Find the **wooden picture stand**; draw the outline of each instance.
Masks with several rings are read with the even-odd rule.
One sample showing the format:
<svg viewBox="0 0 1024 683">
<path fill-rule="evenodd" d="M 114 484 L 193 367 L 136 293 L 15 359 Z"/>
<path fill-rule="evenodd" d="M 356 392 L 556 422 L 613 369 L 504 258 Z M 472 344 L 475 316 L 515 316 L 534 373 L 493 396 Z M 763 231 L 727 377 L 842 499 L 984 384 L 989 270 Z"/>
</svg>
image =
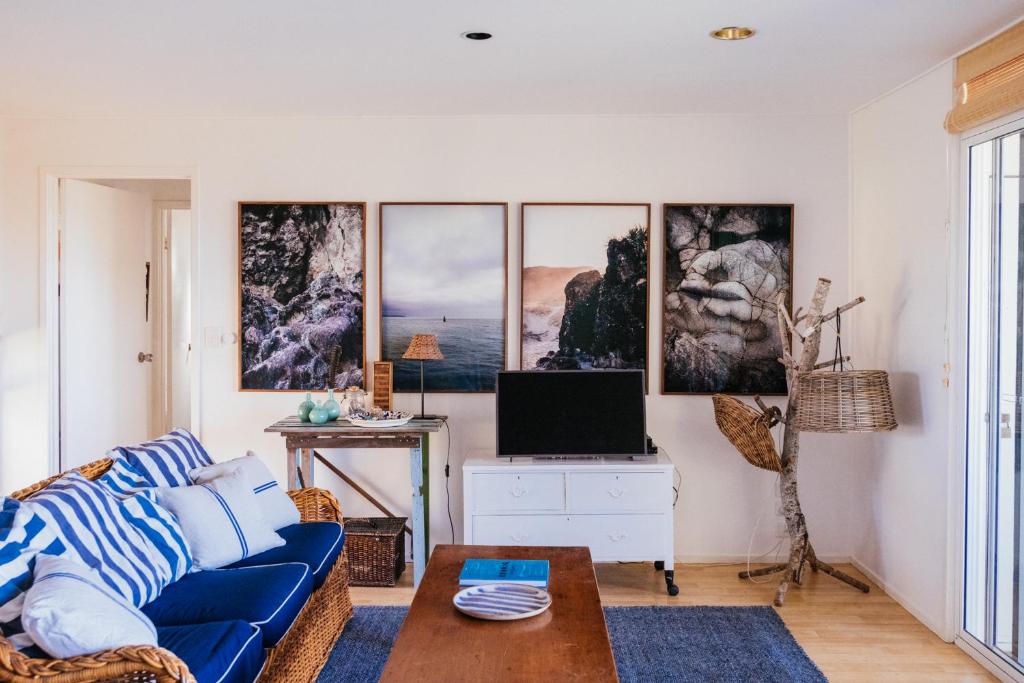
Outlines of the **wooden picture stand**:
<svg viewBox="0 0 1024 683">
<path fill-rule="evenodd" d="M 782 606 L 790 583 L 801 584 L 805 565 L 809 565 L 813 572 L 821 571 L 864 592 L 869 592 L 869 586 L 818 559 L 811 544 L 797 493 L 797 471 L 799 448 L 799 432 L 794 426 L 799 388 L 798 375 L 833 364 L 832 361 L 818 364 L 821 341 L 821 329 L 827 322 L 864 301 L 861 296 L 827 313 L 822 313 L 832 281 L 819 277 L 807 312 L 798 309 L 792 318 L 788 315 L 784 294 L 780 293 L 776 302 L 784 354 L 780 360 L 786 367 L 788 399 L 784 416 L 773 420 L 784 422 L 784 432 L 780 476 L 780 492 L 787 529 L 790 536 L 790 553 L 788 562 L 739 573 L 740 579 L 783 572 L 774 601 L 775 606 Z M 798 361 L 794 356 L 793 337 L 800 340 L 801 348 Z M 768 408 L 759 399 L 755 399 L 764 411 Z"/>
</svg>

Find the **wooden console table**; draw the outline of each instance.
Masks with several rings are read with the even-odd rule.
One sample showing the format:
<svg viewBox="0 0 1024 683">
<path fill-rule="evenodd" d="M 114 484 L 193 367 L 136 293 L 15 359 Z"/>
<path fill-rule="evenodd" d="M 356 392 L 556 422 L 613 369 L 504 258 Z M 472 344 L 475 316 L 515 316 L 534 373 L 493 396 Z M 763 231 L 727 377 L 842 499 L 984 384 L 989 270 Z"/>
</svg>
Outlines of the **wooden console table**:
<svg viewBox="0 0 1024 683">
<path fill-rule="evenodd" d="M 314 486 L 314 460 L 319 460 L 330 469 L 351 483 L 338 469 L 317 451 L 321 449 L 382 448 L 409 448 L 412 486 L 412 544 L 414 585 L 418 585 L 424 572 L 429 552 L 429 434 L 439 431 L 446 418 L 414 419 L 402 427 L 380 428 L 365 428 L 352 425 L 345 419 L 320 425 L 300 421 L 297 416 L 290 416 L 267 427 L 264 431 L 279 433 L 285 438 L 287 452 L 288 488 L 294 490 L 299 487 L 299 471 L 306 486 Z"/>
</svg>

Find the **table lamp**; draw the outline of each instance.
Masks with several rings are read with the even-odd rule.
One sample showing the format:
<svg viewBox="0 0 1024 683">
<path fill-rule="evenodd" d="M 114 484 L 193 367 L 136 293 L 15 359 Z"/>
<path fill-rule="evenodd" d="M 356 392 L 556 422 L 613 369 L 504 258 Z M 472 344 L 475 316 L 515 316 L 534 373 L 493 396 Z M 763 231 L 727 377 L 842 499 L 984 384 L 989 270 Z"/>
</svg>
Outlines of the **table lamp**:
<svg viewBox="0 0 1024 683">
<path fill-rule="evenodd" d="M 424 401 L 424 361 L 431 360 L 443 360 L 444 356 L 439 348 L 436 336 L 431 334 L 415 334 L 403 356 L 403 360 L 420 360 L 421 396 L 421 408 L 420 419 L 425 418 Z"/>
</svg>

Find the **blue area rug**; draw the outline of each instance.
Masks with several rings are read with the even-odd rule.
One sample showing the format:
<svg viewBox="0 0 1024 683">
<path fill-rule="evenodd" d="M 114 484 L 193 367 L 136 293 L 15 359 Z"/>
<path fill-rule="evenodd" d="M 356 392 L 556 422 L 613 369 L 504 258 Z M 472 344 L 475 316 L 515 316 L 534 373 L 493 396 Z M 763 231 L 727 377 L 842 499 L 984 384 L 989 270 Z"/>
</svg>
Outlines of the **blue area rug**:
<svg viewBox="0 0 1024 683">
<path fill-rule="evenodd" d="M 609 607 L 604 610 L 621 683 L 689 682 L 746 683 L 822 682 L 827 680 L 793 638 L 779 616 L 769 607 Z M 407 611 L 406 607 L 357 607 L 319 678 L 318 683 L 371 683 L 378 680 Z"/>
</svg>

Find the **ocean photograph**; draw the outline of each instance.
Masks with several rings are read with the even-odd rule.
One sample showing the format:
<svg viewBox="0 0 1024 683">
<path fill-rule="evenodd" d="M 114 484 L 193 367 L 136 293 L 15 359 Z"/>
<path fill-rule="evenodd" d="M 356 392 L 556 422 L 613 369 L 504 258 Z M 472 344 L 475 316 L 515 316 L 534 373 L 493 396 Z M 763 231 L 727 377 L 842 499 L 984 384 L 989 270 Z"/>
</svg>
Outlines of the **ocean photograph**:
<svg viewBox="0 0 1024 683">
<path fill-rule="evenodd" d="M 381 358 L 394 363 L 394 392 L 418 392 L 420 388 L 420 362 L 401 360 L 414 334 L 435 334 L 444 359 L 424 362 L 424 383 L 427 392 L 494 392 L 497 372 L 505 367 L 505 309 L 507 204 L 387 204 L 381 204 Z"/>
<path fill-rule="evenodd" d="M 649 205 L 559 204 L 523 205 L 523 240 L 521 370 L 591 369 L 646 369 L 647 351 L 646 339 L 648 290 Z"/>
</svg>

